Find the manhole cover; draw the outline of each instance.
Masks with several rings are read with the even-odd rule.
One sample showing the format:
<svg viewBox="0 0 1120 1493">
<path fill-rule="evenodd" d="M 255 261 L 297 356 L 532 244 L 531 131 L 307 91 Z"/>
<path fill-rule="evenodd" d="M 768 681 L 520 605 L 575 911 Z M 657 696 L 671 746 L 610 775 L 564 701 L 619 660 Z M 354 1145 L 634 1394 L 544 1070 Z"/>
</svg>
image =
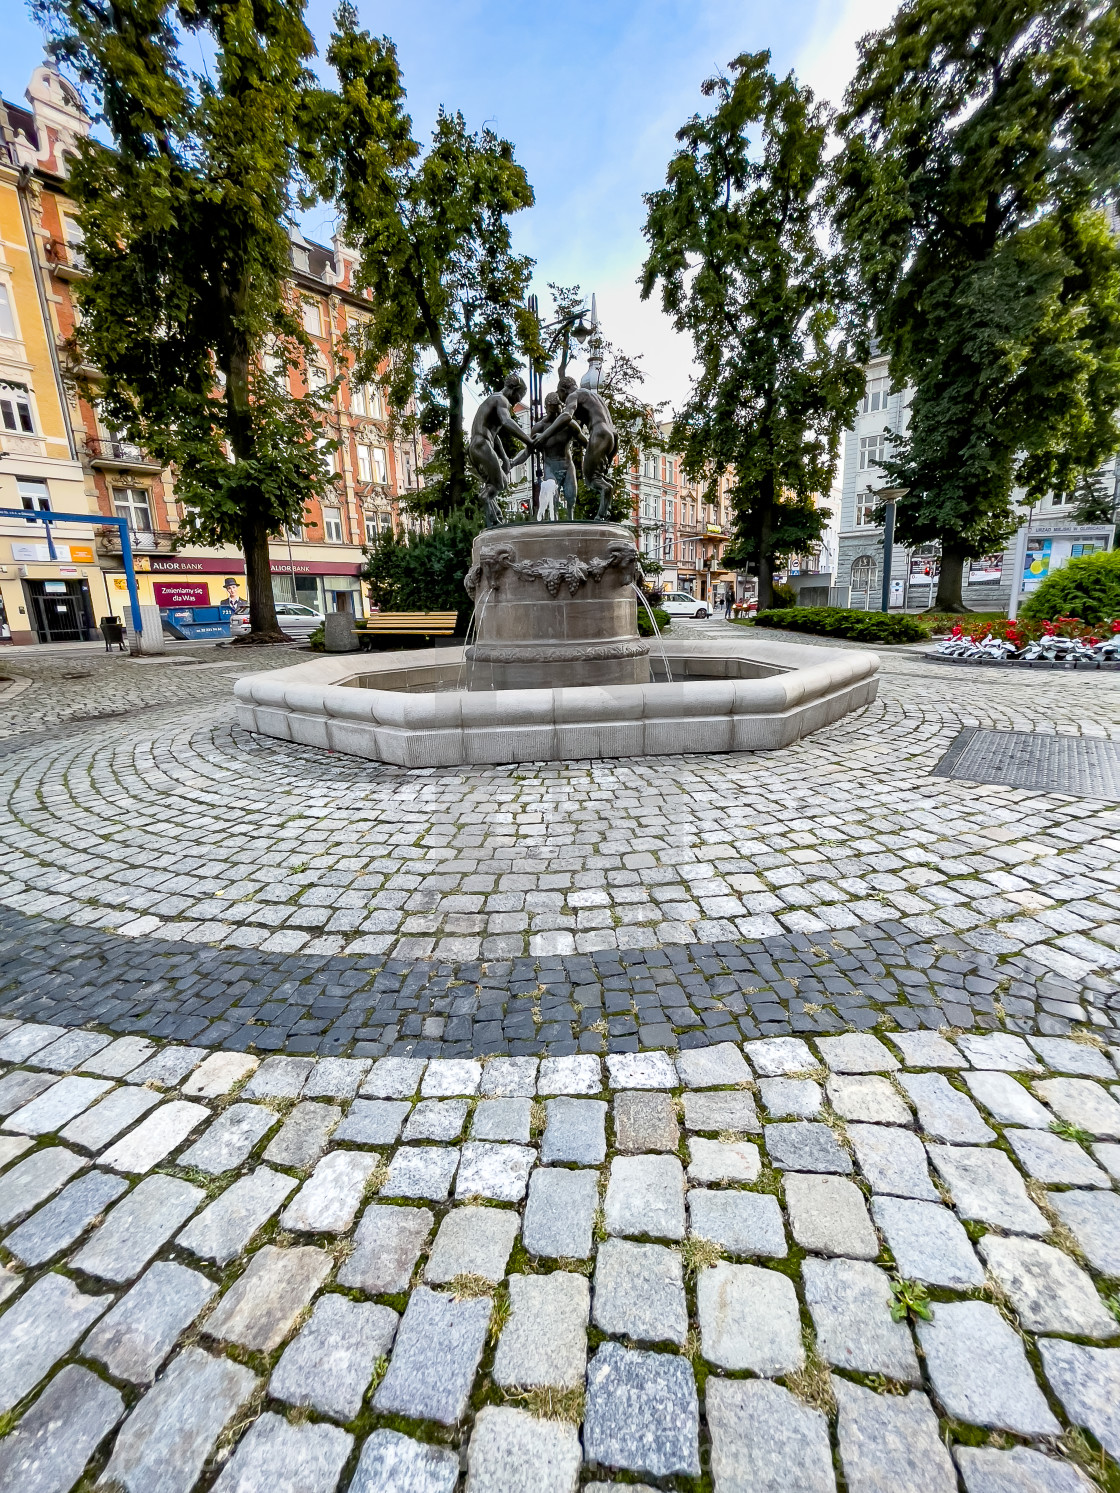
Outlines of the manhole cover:
<svg viewBox="0 0 1120 1493">
<path fill-rule="evenodd" d="M 934 775 L 1046 792 L 1120 800 L 1120 743 L 1094 738 L 976 729 L 961 731 L 933 771 Z"/>
</svg>

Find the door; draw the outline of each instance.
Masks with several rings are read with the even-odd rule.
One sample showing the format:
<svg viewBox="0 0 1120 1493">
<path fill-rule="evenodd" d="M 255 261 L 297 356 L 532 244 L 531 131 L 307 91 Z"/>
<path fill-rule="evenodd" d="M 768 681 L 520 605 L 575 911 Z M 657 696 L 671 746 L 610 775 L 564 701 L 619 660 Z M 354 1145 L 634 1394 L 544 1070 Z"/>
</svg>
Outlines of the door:
<svg viewBox="0 0 1120 1493">
<path fill-rule="evenodd" d="M 48 581 L 27 581 L 31 616 L 38 643 L 76 642 L 86 640 L 87 634 L 86 601 L 80 582 Z"/>
</svg>

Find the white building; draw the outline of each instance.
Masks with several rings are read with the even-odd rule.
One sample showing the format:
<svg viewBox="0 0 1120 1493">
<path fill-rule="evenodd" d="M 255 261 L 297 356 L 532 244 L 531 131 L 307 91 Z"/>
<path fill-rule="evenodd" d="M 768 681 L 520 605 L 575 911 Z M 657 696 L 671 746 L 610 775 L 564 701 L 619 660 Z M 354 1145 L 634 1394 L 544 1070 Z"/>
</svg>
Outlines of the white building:
<svg viewBox="0 0 1120 1493">
<path fill-rule="evenodd" d="M 888 356 L 876 351 L 868 363 L 866 391 L 854 424 L 845 437 L 836 573 L 831 600 L 836 605 L 875 610 L 881 606 L 883 571 L 883 528 L 873 517 L 879 490 L 888 485 L 880 463 L 893 433 L 903 433 L 908 425 L 911 390 L 892 391 Z M 1006 611 L 1073 556 L 1113 547 L 1115 527 L 1113 523 L 1082 525 L 1073 520 L 1071 499 L 1052 495 L 1030 506 L 1021 491 L 1012 494 L 1023 522 L 1002 553 L 972 558 L 966 569 L 962 589 L 964 604 L 973 611 Z M 936 543 L 911 548 L 896 543 L 892 550 L 890 604 L 895 609 L 925 610 L 935 599 L 939 563 Z M 1119 500 L 1120 464 L 1113 458 L 1101 475 Z"/>
</svg>

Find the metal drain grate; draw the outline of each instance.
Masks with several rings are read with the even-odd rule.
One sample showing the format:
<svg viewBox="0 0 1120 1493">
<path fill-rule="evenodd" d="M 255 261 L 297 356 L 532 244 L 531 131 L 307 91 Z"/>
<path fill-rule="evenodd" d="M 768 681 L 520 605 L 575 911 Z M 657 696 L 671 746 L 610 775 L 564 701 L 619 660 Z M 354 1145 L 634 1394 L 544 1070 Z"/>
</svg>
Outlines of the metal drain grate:
<svg viewBox="0 0 1120 1493">
<path fill-rule="evenodd" d="M 976 729 L 961 731 L 933 771 L 933 775 L 1040 791 L 1120 801 L 1120 743 L 1094 738 Z"/>
</svg>

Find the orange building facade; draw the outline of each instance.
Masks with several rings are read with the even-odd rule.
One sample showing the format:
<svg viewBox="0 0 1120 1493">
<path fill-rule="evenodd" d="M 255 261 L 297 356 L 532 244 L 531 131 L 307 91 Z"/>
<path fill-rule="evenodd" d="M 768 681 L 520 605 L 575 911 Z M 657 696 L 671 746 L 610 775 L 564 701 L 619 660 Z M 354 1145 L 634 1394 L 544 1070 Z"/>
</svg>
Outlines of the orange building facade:
<svg viewBox="0 0 1120 1493">
<path fill-rule="evenodd" d="M 54 441 L 44 502 L 56 511 L 89 512 L 127 519 L 142 605 L 177 608 L 246 599 L 243 558 L 235 548 L 176 544 L 184 510 L 176 499 L 172 474 L 102 422 L 96 405 L 78 394 L 79 379 L 96 384 L 96 370 L 76 365 L 73 349 L 80 308 L 75 289 L 84 274 L 81 235 L 66 187 L 67 158 L 90 125 L 76 94 L 49 65 L 36 69 L 27 92 L 27 106 L 0 104 L 0 284 L 13 314 L 5 320 L 0 306 L 0 386 L 5 382 L 5 352 L 16 360 L 6 373 L 21 403 L 0 435 L 5 450 L 34 443 L 40 463 Z M 289 372 L 294 393 L 341 378 L 323 436 L 339 443 L 331 459 L 338 479 L 332 497 L 307 503 L 303 523 L 269 544 L 276 599 L 304 603 L 321 612 L 341 608 L 363 614 L 367 608 L 360 576 L 366 547 L 384 533 L 416 525 L 407 515 L 407 498 L 423 484 L 419 472 L 426 455 L 418 442 L 393 438 L 379 388 L 350 379 L 353 356 L 348 340 L 369 310 L 367 296 L 355 288 L 356 258 L 337 237 L 327 246 L 292 230 L 289 297 L 314 349 L 301 366 Z M 64 641 L 93 636 L 94 621 L 107 611 L 120 615 L 127 600 L 118 529 L 73 526 L 81 538 L 73 570 L 71 591 L 82 593 L 67 611 L 68 628 L 40 626 L 23 575 L 16 574 L 4 525 L 0 521 L 0 595 L 7 619 L 5 641 L 20 643 Z M 0 485 L 0 507 L 20 507 L 21 496 Z M 4 338 L 5 327 L 14 322 L 31 342 Z M 35 461 L 29 449 L 21 454 L 29 472 Z M 51 529 L 61 544 L 69 539 L 57 524 Z M 23 364 L 35 362 L 33 387 Z M 11 466 L 0 462 L 0 484 Z"/>
</svg>

